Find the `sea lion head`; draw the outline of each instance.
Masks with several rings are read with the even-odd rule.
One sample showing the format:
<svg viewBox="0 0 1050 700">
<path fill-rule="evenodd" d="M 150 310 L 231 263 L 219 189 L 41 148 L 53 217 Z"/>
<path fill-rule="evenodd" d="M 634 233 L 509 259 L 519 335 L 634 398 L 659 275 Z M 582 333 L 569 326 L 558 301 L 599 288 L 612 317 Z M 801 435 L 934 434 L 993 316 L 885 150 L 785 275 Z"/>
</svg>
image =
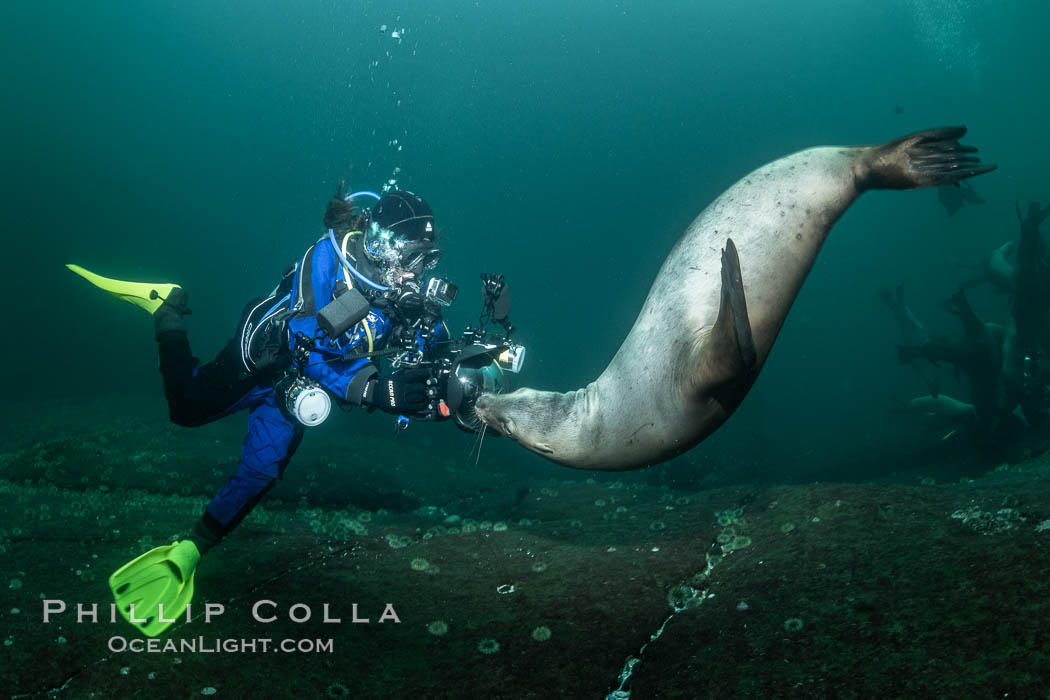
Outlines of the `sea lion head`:
<svg viewBox="0 0 1050 700">
<path fill-rule="evenodd" d="M 530 450 L 549 459 L 557 459 L 556 446 L 564 425 L 569 417 L 560 408 L 565 402 L 565 394 L 522 388 L 508 394 L 484 394 L 478 398 L 475 407 L 478 418 L 486 425 Z"/>
</svg>

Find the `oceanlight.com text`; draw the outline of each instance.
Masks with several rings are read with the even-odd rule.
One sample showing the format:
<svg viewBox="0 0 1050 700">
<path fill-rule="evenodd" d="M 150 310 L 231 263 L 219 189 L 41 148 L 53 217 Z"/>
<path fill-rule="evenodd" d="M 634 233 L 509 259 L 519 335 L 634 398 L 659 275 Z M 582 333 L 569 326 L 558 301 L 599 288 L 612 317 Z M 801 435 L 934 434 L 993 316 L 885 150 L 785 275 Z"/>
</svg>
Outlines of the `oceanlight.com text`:
<svg viewBox="0 0 1050 700">
<path fill-rule="evenodd" d="M 276 640 L 269 638 L 210 638 L 202 636 L 192 638 L 174 639 L 146 639 L 115 636 L 108 640 L 107 647 L 111 652 L 154 653 L 188 653 L 205 654 L 228 653 L 269 653 L 273 652 L 294 653 L 334 653 L 334 639 L 286 639 Z"/>
</svg>

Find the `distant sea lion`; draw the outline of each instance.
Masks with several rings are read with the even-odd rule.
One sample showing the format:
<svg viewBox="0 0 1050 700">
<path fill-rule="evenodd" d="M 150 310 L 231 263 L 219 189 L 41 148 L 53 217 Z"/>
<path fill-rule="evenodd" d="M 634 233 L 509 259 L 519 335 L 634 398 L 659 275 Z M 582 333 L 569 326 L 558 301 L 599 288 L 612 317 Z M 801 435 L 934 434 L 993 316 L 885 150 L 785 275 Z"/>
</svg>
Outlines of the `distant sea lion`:
<svg viewBox="0 0 1050 700">
<path fill-rule="evenodd" d="M 973 405 L 943 394 L 936 396 L 922 396 L 911 399 L 906 403 L 909 408 L 930 416 L 961 418 L 969 420 L 976 420 L 976 411 Z"/>
<path fill-rule="evenodd" d="M 1020 396 L 1025 390 L 1025 385 L 1042 373 L 1039 366 L 1040 349 L 1050 347 L 1050 328 L 1047 324 L 1050 311 L 1050 256 L 1039 227 L 1050 215 L 1050 205 L 1043 207 L 1035 201 L 1029 203 L 1027 212 L 1022 214 L 1019 202 L 1016 207 L 1020 230 L 1016 251 L 1016 263 L 1013 269 L 1014 294 L 1011 314 L 1007 326 L 1004 354 L 1003 375 L 1014 393 Z M 1029 358 L 1028 372 L 1032 378 L 1025 380 L 1025 356 Z"/>
<path fill-rule="evenodd" d="M 878 293 L 880 298 L 893 314 L 900 330 L 901 344 L 909 348 L 920 348 L 930 341 L 929 335 L 910 309 L 904 299 L 903 285 L 899 283 L 893 293 L 888 289 L 880 289 Z M 936 376 L 929 367 L 917 361 L 917 356 L 907 362 L 913 369 L 926 386 L 930 388 L 932 394 L 937 395 L 939 391 Z"/>
<path fill-rule="evenodd" d="M 901 360 L 906 359 L 909 355 L 922 357 L 934 363 L 944 361 L 952 363 L 958 372 L 964 373 L 968 381 L 971 399 L 980 425 L 987 428 L 995 427 L 1005 410 L 1011 407 L 1007 403 L 1002 380 L 1004 333 L 1003 327 L 997 324 L 984 322 L 975 312 L 968 302 L 964 289 L 960 289 L 944 304 L 944 308 L 959 319 L 963 330 L 963 336 L 955 340 L 935 339 L 917 347 L 899 347 Z"/>
<path fill-rule="evenodd" d="M 966 127 L 947 127 L 920 132 L 874 147 L 817 147 L 774 161 L 745 176 L 708 206 L 677 241 L 661 268 L 633 328 L 603 374 L 585 388 L 567 394 L 523 389 L 504 395 L 482 395 L 475 406 L 483 423 L 548 459 L 573 468 L 620 470 L 644 467 L 682 453 L 712 433 L 731 415 L 753 384 L 794 301 L 833 224 L 861 193 L 869 189 L 908 189 L 946 184 L 993 170 L 996 166 L 979 164 L 974 148 L 958 144 Z"/>
<path fill-rule="evenodd" d="M 880 289 L 878 293 L 880 298 L 893 314 L 900 330 L 902 344 L 909 346 L 919 346 L 929 342 L 929 335 L 923 326 L 916 318 L 904 300 L 903 285 L 898 285 L 893 293 L 886 289 Z"/>
<path fill-rule="evenodd" d="M 963 184 L 958 183 L 955 185 L 950 185 L 942 186 L 937 189 L 938 200 L 945 209 L 949 216 L 953 216 L 962 207 L 964 203 L 978 204 L 985 203 L 969 183 Z"/>
<path fill-rule="evenodd" d="M 1007 294 L 1014 293 L 1014 268 L 1009 257 L 1014 256 L 1017 246 L 1017 241 L 1010 241 L 995 249 L 981 262 L 981 274 L 961 282 L 960 288 L 967 289 L 985 284 L 990 284 L 996 292 Z"/>
</svg>

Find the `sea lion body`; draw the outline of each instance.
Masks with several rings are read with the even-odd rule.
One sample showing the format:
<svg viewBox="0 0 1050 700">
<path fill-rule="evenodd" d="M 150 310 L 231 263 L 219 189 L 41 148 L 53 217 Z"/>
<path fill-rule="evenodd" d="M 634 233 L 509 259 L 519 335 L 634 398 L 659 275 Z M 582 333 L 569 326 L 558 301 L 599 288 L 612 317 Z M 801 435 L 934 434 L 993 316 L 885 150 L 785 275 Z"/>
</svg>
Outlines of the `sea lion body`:
<svg viewBox="0 0 1050 700">
<path fill-rule="evenodd" d="M 966 130 L 958 127 L 920 133 L 876 147 L 825 147 L 809 149 L 769 163 L 741 179 L 710 204 L 686 229 L 661 267 L 634 326 L 602 375 L 583 389 L 563 394 L 523 389 L 508 395 L 482 395 L 475 410 L 483 422 L 545 457 L 570 467 L 609 470 L 638 468 L 674 457 L 708 436 L 730 416 L 754 382 L 833 224 L 866 188 L 913 188 L 944 181 L 944 154 L 954 154 L 957 161 L 948 181 L 987 171 L 995 166 L 976 166 L 976 159 L 958 154 L 973 152 L 955 141 Z M 921 150 L 922 143 L 934 143 L 933 151 Z M 912 162 L 932 155 L 933 163 Z"/>
</svg>

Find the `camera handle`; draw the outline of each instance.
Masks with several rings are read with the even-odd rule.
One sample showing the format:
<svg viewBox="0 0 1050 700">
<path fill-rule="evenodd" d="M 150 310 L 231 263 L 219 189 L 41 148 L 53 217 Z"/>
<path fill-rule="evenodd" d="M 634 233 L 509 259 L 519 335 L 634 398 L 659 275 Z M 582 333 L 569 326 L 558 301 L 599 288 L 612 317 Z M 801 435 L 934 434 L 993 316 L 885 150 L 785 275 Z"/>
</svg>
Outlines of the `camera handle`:
<svg viewBox="0 0 1050 700">
<path fill-rule="evenodd" d="M 483 307 L 479 322 L 482 332 L 486 322 L 496 322 L 505 329 L 507 340 L 516 329 L 510 321 L 509 317 L 511 306 L 508 287 L 504 275 L 496 274 L 481 273 L 482 287 Z"/>
</svg>

